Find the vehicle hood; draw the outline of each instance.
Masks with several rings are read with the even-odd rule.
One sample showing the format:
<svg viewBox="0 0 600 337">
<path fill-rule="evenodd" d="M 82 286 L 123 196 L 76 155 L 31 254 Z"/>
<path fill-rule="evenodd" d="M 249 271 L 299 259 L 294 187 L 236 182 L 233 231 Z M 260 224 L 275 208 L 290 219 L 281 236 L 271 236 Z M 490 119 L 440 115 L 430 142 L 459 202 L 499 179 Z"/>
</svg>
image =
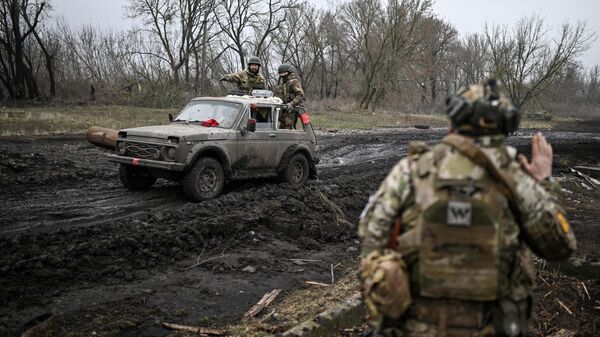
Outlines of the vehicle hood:
<svg viewBox="0 0 600 337">
<path fill-rule="evenodd" d="M 234 132 L 232 129 L 226 129 L 215 127 L 206 127 L 196 124 L 186 124 L 172 123 L 174 124 L 139 127 L 120 130 L 127 132 L 127 137 L 133 137 L 150 138 L 167 140 L 168 137 L 178 137 L 187 140 L 216 140 L 229 138 Z"/>
</svg>

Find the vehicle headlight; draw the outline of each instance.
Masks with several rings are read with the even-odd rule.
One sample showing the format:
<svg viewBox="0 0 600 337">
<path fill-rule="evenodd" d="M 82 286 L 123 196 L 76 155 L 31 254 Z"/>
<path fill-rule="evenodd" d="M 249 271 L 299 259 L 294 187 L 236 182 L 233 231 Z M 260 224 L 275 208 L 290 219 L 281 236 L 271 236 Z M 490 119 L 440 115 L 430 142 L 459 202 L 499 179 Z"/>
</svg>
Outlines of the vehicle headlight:
<svg viewBox="0 0 600 337">
<path fill-rule="evenodd" d="M 175 159 L 177 150 L 175 149 L 177 148 L 170 147 L 169 149 L 168 147 L 167 154 L 170 159 Z"/>
</svg>

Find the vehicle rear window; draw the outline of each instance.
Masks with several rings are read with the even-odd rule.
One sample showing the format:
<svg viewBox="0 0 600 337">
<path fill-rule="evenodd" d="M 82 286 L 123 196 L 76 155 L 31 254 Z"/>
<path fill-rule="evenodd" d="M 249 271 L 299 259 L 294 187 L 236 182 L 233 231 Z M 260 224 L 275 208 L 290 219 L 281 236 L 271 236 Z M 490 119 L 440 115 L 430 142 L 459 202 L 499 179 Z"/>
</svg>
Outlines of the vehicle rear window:
<svg viewBox="0 0 600 337">
<path fill-rule="evenodd" d="M 175 122 L 179 121 L 192 122 L 199 122 L 206 121 L 213 119 L 218 122 L 220 127 L 227 128 L 231 128 L 242 107 L 242 103 L 214 101 L 192 101 L 182 109 L 182 110 L 175 120 Z"/>
</svg>

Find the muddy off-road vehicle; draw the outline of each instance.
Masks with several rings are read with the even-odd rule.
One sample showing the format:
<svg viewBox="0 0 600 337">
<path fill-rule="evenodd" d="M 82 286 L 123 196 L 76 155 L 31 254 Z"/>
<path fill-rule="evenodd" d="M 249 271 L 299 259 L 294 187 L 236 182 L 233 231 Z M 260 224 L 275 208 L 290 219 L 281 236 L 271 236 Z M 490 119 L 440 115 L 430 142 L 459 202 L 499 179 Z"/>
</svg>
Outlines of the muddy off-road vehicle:
<svg viewBox="0 0 600 337">
<path fill-rule="evenodd" d="M 141 127 L 119 130 L 116 142 L 117 154 L 109 155 L 109 160 L 120 164 L 119 175 L 121 182 L 130 190 L 141 190 L 150 188 L 158 177 L 180 182 L 186 195 L 196 201 L 218 197 L 227 182 L 240 179 L 278 176 L 283 181 L 296 185 L 305 183 L 307 179 L 316 177 L 316 137 L 307 115 L 302 115 L 296 129 L 280 129 L 278 119 L 285 106 L 279 98 L 273 97 L 272 91 L 255 91 L 250 95 L 239 95 L 231 94 L 224 97 L 208 97 L 192 99 L 183 109 L 177 117 L 169 116 L 171 123 L 167 125 Z"/>
</svg>

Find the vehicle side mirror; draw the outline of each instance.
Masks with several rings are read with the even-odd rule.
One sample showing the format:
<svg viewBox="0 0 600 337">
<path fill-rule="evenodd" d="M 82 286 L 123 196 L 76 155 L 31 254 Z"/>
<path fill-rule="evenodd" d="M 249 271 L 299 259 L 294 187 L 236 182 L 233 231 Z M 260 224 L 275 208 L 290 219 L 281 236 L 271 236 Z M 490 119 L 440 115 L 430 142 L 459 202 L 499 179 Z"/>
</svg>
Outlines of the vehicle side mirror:
<svg viewBox="0 0 600 337">
<path fill-rule="evenodd" d="M 246 130 L 250 132 L 255 132 L 256 130 L 256 119 L 249 118 L 247 122 Z"/>
<path fill-rule="evenodd" d="M 174 117 L 173 116 L 170 112 L 168 115 L 168 117 L 170 122 L 173 122 Z"/>
</svg>

